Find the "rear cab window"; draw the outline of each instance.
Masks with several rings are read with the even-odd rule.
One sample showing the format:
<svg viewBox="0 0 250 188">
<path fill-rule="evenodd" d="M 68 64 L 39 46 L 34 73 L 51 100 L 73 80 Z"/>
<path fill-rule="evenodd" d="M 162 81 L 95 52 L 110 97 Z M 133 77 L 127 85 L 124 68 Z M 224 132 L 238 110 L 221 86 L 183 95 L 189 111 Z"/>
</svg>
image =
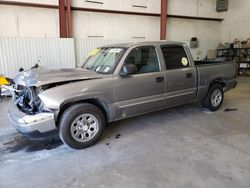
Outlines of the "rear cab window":
<svg viewBox="0 0 250 188">
<path fill-rule="evenodd" d="M 186 53 L 183 46 L 177 45 L 167 45 L 165 46 L 161 46 L 161 50 L 164 58 L 165 64 L 167 70 L 180 69 L 190 67 L 190 63 L 189 61 Z"/>
</svg>

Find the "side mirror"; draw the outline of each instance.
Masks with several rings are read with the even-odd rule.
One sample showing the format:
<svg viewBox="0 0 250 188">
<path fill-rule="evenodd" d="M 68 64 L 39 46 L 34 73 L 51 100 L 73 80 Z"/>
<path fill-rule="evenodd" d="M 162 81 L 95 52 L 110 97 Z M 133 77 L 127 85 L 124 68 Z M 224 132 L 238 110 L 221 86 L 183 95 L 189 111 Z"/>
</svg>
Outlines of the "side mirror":
<svg viewBox="0 0 250 188">
<path fill-rule="evenodd" d="M 130 63 L 128 64 L 124 64 L 120 73 L 121 76 L 126 76 L 131 75 L 137 73 L 137 69 L 136 65 Z"/>
</svg>

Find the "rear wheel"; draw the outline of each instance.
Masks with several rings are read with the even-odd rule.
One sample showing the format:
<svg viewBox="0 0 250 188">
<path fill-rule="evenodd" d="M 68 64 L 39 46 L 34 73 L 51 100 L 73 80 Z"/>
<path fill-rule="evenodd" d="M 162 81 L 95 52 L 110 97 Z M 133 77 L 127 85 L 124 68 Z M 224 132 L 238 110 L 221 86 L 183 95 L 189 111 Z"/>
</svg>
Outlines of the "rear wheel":
<svg viewBox="0 0 250 188">
<path fill-rule="evenodd" d="M 101 110 L 92 104 L 86 103 L 82 104 L 77 104 L 70 107 L 63 113 L 59 123 L 59 136 L 64 143 L 70 147 L 76 149 L 82 149 L 88 147 L 92 145 L 97 141 L 101 134 L 103 130 L 105 125 L 105 121 L 104 116 Z"/>
<path fill-rule="evenodd" d="M 202 106 L 205 108 L 209 109 L 211 111 L 217 111 L 219 109 L 223 102 L 224 96 L 223 89 L 221 85 L 222 84 L 213 84 L 210 88 L 206 96 L 202 101 Z"/>
</svg>

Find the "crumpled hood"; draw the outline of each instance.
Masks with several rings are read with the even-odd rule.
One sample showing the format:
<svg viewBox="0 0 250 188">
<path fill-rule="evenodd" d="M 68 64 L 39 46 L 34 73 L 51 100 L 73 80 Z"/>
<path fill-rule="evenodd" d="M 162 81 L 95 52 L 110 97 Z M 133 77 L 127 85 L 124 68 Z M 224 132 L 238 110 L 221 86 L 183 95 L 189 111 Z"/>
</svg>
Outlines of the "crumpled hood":
<svg viewBox="0 0 250 188">
<path fill-rule="evenodd" d="M 29 87 L 32 86 L 36 86 L 36 87 L 52 83 L 55 83 L 67 81 L 75 81 L 79 80 L 79 81 L 83 80 L 92 79 L 102 78 L 102 75 L 98 74 L 93 71 L 91 71 L 84 69 L 78 68 L 74 68 L 70 69 L 69 68 L 65 69 L 34 69 L 20 73 L 14 78 L 14 81 L 16 85 L 20 85 Z"/>
</svg>

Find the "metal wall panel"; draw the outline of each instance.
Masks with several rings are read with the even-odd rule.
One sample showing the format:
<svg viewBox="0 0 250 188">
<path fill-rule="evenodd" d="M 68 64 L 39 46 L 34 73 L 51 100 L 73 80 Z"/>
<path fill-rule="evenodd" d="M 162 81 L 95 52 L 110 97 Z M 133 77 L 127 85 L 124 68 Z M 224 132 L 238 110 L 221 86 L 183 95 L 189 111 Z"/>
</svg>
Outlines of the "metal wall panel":
<svg viewBox="0 0 250 188">
<path fill-rule="evenodd" d="M 104 45 L 112 44 L 123 43 L 131 42 L 135 42 L 135 40 L 122 40 L 104 39 L 75 39 L 76 61 L 77 64 L 82 63 L 90 51 L 95 48 L 100 47 Z"/>
<path fill-rule="evenodd" d="M 28 38 L 0 37 L 0 74 L 6 75 L 10 77 L 14 77 L 18 72 L 19 68 L 22 67 L 26 70 L 30 69 L 33 66 L 37 63 L 41 66 L 45 68 L 73 68 L 77 64 L 81 63 L 85 58 L 90 51 L 94 48 L 109 44 L 123 43 L 130 42 L 134 42 L 137 40 L 129 40 L 95 39 L 73 39 L 51 38 L 47 39 L 43 38 Z"/>
<path fill-rule="evenodd" d="M 74 39 L 66 39 L 52 38 L 48 39 L 40 38 L 24 38 L 0 37 L 0 73 L 8 76 L 13 77 L 17 74 L 20 67 L 22 67 L 27 70 L 35 64 L 37 63 L 43 67 L 50 68 L 68 68 L 75 67 L 75 60 Z"/>
</svg>

